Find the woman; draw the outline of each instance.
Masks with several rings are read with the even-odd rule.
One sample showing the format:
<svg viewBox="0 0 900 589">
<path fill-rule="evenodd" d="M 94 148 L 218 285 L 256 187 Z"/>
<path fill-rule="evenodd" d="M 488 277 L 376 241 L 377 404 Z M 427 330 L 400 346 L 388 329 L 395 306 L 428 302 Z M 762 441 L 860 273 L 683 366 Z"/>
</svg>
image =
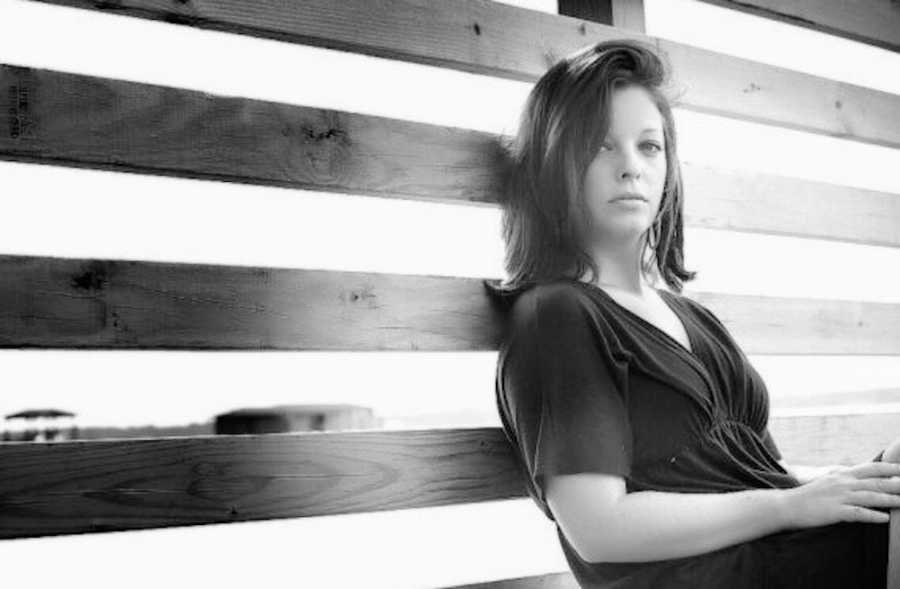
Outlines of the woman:
<svg viewBox="0 0 900 589">
<path fill-rule="evenodd" d="M 525 471 L 531 496 L 555 526 L 566 558 L 581 587 L 644 588 L 885 587 L 889 510 L 900 503 L 900 443 L 895 442 L 871 461 L 806 478 L 788 470 L 768 429 L 769 400 L 765 384 L 719 319 L 706 307 L 681 294 L 682 282 L 696 275 L 683 267 L 683 197 L 672 112 L 664 90 L 669 69 L 650 46 L 629 39 L 591 45 L 564 58 L 545 73 L 529 95 L 510 154 L 502 204 L 509 279 L 504 286 L 485 281 L 491 293 L 508 305 L 508 329 L 498 356 L 496 394 L 503 428 Z M 670 290 L 658 288 L 661 277 Z"/>
</svg>

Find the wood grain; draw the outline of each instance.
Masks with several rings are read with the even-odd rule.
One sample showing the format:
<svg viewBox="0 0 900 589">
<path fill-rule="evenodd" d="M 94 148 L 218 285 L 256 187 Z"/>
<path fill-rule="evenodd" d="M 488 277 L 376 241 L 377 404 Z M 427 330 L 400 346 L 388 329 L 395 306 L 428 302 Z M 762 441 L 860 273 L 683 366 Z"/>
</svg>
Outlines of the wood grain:
<svg viewBox="0 0 900 589">
<path fill-rule="evenodd" d="M 673 97 L 682 108 L 894 147 L 900 146 L 900 96 L 884 92 L 722 54 L 589 21 L 510 6 L 500 2 L 384 0 L 375 5 L 365 0 L 299 0 L 288 3 L 277 0 L 193 0 L 185 3 L 166 0 L 118 0 L 109 3 L 90 0 L 40 0 L 49 3 L 233 33 L 333 49 L 525 81 L 535 81 L 555 61 L 574 50 L 599 41 L 622 38 L 641 39 L 656 47 L 671 62 L 676 78 Z"/>
<path fill-rule="evenodd" d="M 894 439 L 900 437 L 900 413 L 884 413 L 886 414 L 813 415 L 770 417 L 769 427 L 772 435 L 787 462 L 805 465 L 853 464 L 871 460 Z"/>
<path fill-rule="evenodd" d="M 352 351 L 357 350 L 495 350 L 503 318 L 493 310 L 480 280 L 354 272 L 111 260 L 0 256 L 0 348 L 24 347 L 258 350 L 269 349 Z"/>
<path fill-rule="evenodd" d="M 741 11 L 760 17 L 773 19 L 790 24 L 876 46 L 893 51 L 900 51 L 900 5 L 894 0 L 866 0 L 866 2 L 848 2 L 844 0 L 817 0 L 813 2 L 802 2 L 795 0 L 702 0 L 728 9 Z"/>
<path fill-rule="evenodd" d="M 0 86 L 15 90 L 0 94 L 0 112 L 7 112 L 9 133 L 0 134 L 0 159 L 138 173 L 457 204 L 498 206 L 504 145 L 510 138 L 485 133 L 331 110 L 210 95 L 193 91 L 27 68 L 0 66 Z M 900 247 L 900 199 L 898 195 L 784 177 L 682 164 L 686 224 L 692 226 L 836 240 Z"/>
<path fill-rule="evenodd" d="M 198 264 L 0 255 L 0 348 L 191 349 L 232 350 L 318 350 L 479 351 L 496 350 L 502 338 L 506 318 L 503 309 L 493 306 L 482 281 L 488 279 Z M 900 312 L 897 304 L 800 298 L 784 298 L 703 292 L 684 289 L 683 295 L 711 309 L 746 354 L 900 354 Z"/>
<path fill-rule="evenodd" d="M 381 511 L 527 497 L 524 475 L 501 428 L 333 432 L 28 443 L 0 443 L 0 538 L 13 538 Z M 771 420 L 770 429 L 785 459 L 792 464 L 851 464 L 871 459 L 900 429 L 900 414 L 788 418 Z"/>
<path fill-rule="evenodd" d="M 566 571 L 526 577 L 513 578 L 447 587 L 443 589 L 580 589 L 578 584 L 571 572 Z"/>
<path fill-rule="evenodd" d="M 0 444 L 0 538 L 7 538 L 326 515 L 424 507 L 509 498 L 523 495 L 523 482 L 502 431 L 495 428 L 463 430 L 428 430 L 248 435 L 37 443 L 21 442 Z"/>
</svg>

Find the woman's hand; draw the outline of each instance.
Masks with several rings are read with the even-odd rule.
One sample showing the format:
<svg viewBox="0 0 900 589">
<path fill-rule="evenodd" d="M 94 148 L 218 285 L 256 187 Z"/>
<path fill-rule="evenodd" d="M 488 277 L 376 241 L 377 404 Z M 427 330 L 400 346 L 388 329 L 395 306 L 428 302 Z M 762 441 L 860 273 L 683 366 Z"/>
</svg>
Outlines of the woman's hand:
<svg viewBox="0 0 900 589">
<path fill-rule="evenodd" d="M 783 461 L 778 461 L 786 471 L 797 479 L 801 484 L 805 484 L 816 478 L 822 476 L 835 469 L 844 468 L 844 465 L 836 464 L 824 466 L 794 465 L 789 465 Z"/>
<path fill-rule="evenodd" d="M 856 465 L 835 467 L 828 472 L 799 486 L 785 490 L 789 528 L 801 528 L 821 526 L 844 521 L 852 522 L 887 523 L 890 519 L 889 514 L 868 508 L 875 507 L 887 509 L 900 508 L 900 463 L 886 462 L 865 462 Z"/>
</svg>

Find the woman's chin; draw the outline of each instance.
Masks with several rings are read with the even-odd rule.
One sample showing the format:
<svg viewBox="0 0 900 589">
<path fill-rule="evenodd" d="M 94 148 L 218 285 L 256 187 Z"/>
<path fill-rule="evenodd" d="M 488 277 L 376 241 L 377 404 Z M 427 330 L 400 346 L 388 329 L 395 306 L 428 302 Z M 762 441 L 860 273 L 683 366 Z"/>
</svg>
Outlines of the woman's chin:
<svg viewBox="0 0 900 589">
<path fill-rule="evenodd" d="M 651 220 L 645 217 L 634 216 L 630 219 L 619 218 L 613 222 L 608 222 L 598 229 L 599 233 L 603 236 L 597 240 L 601 242 L 624 243 L 635 242 L 647 231 L 651 224 Z M 613 221 L 609 219 L 606 221 Z"/>
</svg>

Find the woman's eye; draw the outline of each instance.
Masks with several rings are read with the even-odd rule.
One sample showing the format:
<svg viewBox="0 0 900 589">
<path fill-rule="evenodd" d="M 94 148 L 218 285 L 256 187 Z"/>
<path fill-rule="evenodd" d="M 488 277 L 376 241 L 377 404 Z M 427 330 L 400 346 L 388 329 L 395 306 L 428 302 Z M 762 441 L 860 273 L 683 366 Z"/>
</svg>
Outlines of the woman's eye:
<svg viewBox="0 0 900 589">
<path fill-rule="evenodd" d="M 654 142 L 645 142 L 641 145 L 648 146 L 654 148 L 658 152 L 664 151 L 663 150 L 662 146 Z M 611 149 L 611 145 L 607 143 L 601 144 L 599 149 L 600 151 L 607 150 Z"/>
</svg>

